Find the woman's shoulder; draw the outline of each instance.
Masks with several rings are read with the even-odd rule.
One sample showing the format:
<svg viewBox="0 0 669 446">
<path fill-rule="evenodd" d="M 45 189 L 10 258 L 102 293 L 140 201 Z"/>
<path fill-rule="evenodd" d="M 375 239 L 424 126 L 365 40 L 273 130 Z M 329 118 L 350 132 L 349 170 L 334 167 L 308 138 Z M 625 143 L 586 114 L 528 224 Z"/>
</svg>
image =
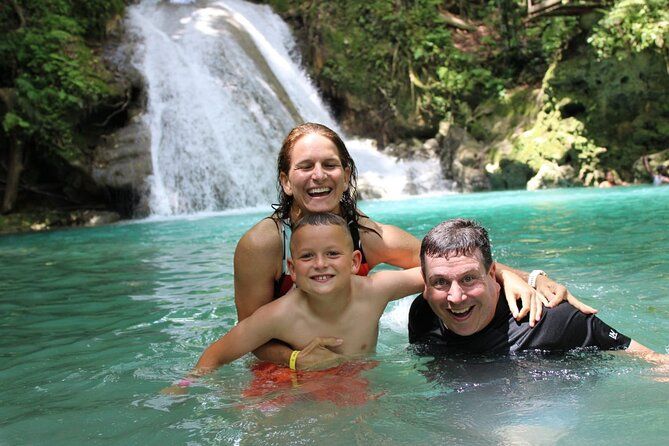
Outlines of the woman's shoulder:
<svg viewBox="0 0 669 446">
<path fill-rule="evenodd" d="M 386 263 L 403 268 L 413 267 L 419 265 L 418 255 L 420 248 L 420 241 L 409 233 L 393 225 L 382 224 L 364 216 L 359 219 L 358 224 L 362 245 L 368 264 L 372 267 L 380 263 Z"/>
<path fill-rule="evenodd" d="M 362 234 L 374 234 L 378 236 L 382 235 L 383 225 L 373 220 L 365 215 L 360 215 L 357 221 L 357 225 L 359 230 Z"/>
<path fill-rule="evenodd" d="M 272 217 L 268 217 L 261 220 L 257 223 L 244 234 L 237 245 L 238 251 L 240 248 L 249 249 L 262 249 L 266 251 L 271 251 L 276 250 L 281 251 L 283 247 L 283 243 L 281 229 L 281 222 Z"/>
</svg>

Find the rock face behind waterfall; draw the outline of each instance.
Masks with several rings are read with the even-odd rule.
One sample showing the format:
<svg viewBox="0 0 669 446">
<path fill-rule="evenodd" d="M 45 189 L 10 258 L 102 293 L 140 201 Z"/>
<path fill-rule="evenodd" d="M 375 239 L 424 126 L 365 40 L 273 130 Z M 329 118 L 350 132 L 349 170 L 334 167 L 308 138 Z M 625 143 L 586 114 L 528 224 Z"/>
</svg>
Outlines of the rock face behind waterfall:
<svg viewBox="0 0 669 446">
<path fill-rule="evenodd" d="M 101 143 L 95 148 L 94 159 L 91 165 L 91 173 L 96 182 L 110 191 L 111 199 L 121 207 L 125 207 L 134 215 L 146 215 L 150 212 L 145 198 L 148 194 L 146 178 L 152 173 L 149 130 L 143 120 L 136 116 L 129 125 L 113 133 L 104 136 Z"/>
<path fill-rule="evenodd" d="M 152 172 L 150 138 L 149 129 L 141 116 L 146 110 L 146 86 L 143 78 L 131 62 L 137 42 L 127 30 L 121 29 L 107 43 L 105 58 L 107 65 L 113 68 L 120 83 L 124 86 L 125 94 L 124 115 L 126 119 L 120 128 L 112 128 L 100 137 L 99 142 L 95 147 L 89 169 L 90 174 L 96 183 L 106 191 L 112 206 L 126 216 L 147 216 L 149 211 L 146 199 L 148 193 L 146 180 Z"/>
</svg>

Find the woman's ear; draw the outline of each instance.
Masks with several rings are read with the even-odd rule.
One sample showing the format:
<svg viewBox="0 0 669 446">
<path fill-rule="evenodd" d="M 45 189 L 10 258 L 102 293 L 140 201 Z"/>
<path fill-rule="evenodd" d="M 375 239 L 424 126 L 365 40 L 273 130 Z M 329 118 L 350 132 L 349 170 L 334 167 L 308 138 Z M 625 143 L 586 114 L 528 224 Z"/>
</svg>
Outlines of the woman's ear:
<svg viewBox="0 0 669 446">
<path fill-rule="evenodd" d="M 291 185 L 287 174 L 283 172 L 280 172 L 279 179 L 282 188 L 285 194 L 289 196 L 292 196 L 292 185 Z"/>
<path fill-rule="evenodd" d="M 346 191 L 348 190 L 350 185 L 351 169 L 350 167 L 346 167 L 344 170 L 344 174 L 345 174 L 344 178 L 345 182 L 345 187 L 344 191 Z"/>
</svg>

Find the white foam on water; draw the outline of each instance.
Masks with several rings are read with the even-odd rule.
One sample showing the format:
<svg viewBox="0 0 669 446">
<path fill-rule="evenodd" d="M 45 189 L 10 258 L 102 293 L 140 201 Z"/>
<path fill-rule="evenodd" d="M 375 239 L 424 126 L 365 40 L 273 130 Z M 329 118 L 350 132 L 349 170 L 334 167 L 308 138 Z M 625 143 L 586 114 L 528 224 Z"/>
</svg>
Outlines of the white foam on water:
<svg viewBox="0 0 669 446">
<path fill-rule="evenodd" d="M 384 330 L 389 330 L 401 334 L 406 334 L 408 330 L 408 318 L 409 310 L 416 295 L 411 295 L 397 301 L 391 302 L 386 310 L 380 320 L 380 327 Z"/>
</svg>

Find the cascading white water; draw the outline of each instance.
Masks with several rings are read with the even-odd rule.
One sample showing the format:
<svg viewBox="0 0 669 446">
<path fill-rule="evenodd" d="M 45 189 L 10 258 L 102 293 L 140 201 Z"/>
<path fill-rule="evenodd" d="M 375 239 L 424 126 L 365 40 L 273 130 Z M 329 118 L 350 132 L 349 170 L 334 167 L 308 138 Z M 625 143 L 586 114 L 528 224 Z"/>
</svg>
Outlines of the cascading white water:
<svg viewBox="0 0 669 446">
<path fill-rule="evenodd" d="M 148 86 L 148 104 L 145 118 L 150 129 L 153 171 L 150 181 L 150 207 L 153 214 L 170 215 L 268 204 L 276 200 L 275 159 L 281 142 L 289 130 L 300 122 L 311 121 L 325 124 L 341 133 L 297 60 L 294 40 L 287 25 L 267 6 L 253 4 L 240 0 L 198 1 L 169 1 L 146 0 L 129 9 L 129 26 L 142 42 L 136 53 L 136 64 L 144 75 Z M 349 140 L 347 144 L 359 170 L 361 183 L 376 190 L 379 196 L 395 196 L 411 191 L 415 193 L 444 188 L 437 162 L 397 162 L 373 149 L 369 141 Z"/>
</svg>

